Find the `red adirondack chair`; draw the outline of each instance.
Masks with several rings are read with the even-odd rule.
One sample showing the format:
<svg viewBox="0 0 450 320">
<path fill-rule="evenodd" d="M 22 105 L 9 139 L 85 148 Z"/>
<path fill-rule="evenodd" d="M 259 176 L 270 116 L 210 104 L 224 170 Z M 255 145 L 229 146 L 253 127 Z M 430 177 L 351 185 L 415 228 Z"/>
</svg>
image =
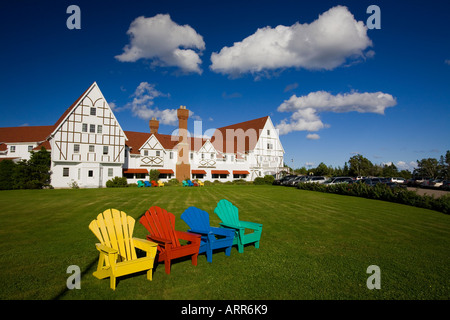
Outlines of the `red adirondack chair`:
<svg viewBox="0 0 450 320">
<path fill-rule="evenodd" d="M 158 262 L 164 261 L 165 265 L 165 272 L 170 275 L 171 265 L 171 260 L 191 255 L 192 264 L 196 266 L 201 239 L 200 235 L 175 230 L 175 215 L 157 206 L 153 206 L 141 217 L 139 221 L 149 232 L 148 239 L 157 243 L 158 257 Z M 187 244 L 181 245 L 179 239 L 188 241 Z"/>
<path fill-rule="evenodd" d="M 156 181 L 153 180 L 151 181 L 152 187 L 158 187 L 158 183 Z"/>
</svg>

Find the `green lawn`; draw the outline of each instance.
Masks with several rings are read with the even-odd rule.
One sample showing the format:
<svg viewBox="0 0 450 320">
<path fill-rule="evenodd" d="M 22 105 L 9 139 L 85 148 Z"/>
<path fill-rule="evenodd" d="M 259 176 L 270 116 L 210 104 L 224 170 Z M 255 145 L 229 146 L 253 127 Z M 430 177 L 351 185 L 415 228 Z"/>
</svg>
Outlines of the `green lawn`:
<svg viewBox="0 0 450 320">
<path fill-rule="evenodd" d="M 273 186 L 214 185 L 200 188 L 184 188 L 180 187 L 60 190 L 21 190 L 0 192 L 0 266 L 0 299 L 253 299 L 450 299 L 450 216 L 434 211 L 380 201 Z M 228 199 L 239 208 L 241 219 L 264 224 L 259 250 L 247 245 L 242 255 L 234 247 L 229 258 L 222 252 L 214 253 L 213 264 L 207 263 L 204 255 L 199 256 L 198 266 L 192 266 L 190 260 L 174 261 L 171 275 L 165 274 L 163 265 L 157 266 L 151 282 L 146 280 L 145 273 L 119 278 L 116 291 L 109 289 L 109 279 L 99 280 L 91 276 L 97 265 L 98 251 L 94 248 L 97 240 L 88 228 L 88 223 L 107 207 L 120 209 L 137 219 L 152 205 L 160 206 L 177 215 L 177 229 L 185 231 L 188 227 L 179 217 L 186 207 L 196 206 L 209 212 L 212 225 L 218 225 L 219 220 L 213 212 L 216 204 L 222 198 Z M 78 265 L 82 270 L 81 290 L 67 290 L 67 267 L 71 265 Z M 381 290 L 369 290 L 365 284 L 369 275 L 365 271 L 372 264 L 381 268 Z M 134 236 L 145 238 L 146 230 L 137 222 Z"/>
</svg>

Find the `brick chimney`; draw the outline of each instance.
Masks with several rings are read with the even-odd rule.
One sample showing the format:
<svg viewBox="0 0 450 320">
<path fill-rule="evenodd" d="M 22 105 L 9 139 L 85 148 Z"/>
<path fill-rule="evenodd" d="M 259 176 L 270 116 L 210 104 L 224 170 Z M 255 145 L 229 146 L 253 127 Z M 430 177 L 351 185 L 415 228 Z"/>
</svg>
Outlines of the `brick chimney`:
<svg viewBox="0 0 450 320">
<path fill-rule="evenodd" d="M 159 123 L 159 122 L 154 116 L 149 122 L 150 132 L 151 134 L 155 134 L 158 133 Z"/>
<path fill-rule="evenodd" d="M 189 151 L 189 146 L 187 126 L 187 121 L 189 117 L 189 111 L 185 106 L 181 106 L 177 111 L 177 115 L 179 122 L 179 128 L 178 132 L 179 138 L 179 143 L 177 144 L 178 152 L 178 157 L 176 165 L 176 177 L 180 182 L 187 179 L 190 179 L 190 174 Z"/>
</svg>

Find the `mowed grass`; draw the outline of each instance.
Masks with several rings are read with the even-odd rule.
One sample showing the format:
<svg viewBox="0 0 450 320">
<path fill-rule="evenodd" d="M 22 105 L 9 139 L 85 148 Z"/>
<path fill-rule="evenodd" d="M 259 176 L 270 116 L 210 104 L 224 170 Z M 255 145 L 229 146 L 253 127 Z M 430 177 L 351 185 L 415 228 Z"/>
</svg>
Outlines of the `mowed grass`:
<svg viewBox="0 0 450 320">
<path fill-rule="evenodd" d="M 169 187 L 159 188 L 84 189 L 72 190 L 21 190 L 0 192 L 0 299 L 210 299 L 214 300 L 247 299 L 450 299 L 450 216 L 434 211 L 386 202 L 272 186 L 256 186 L 216 185 L 198 188 Z M 241 255 L 234 247 L 229 258 L 221 251 L 214 254 L 212 264 L 208 263 L 204 255 L 199 255 L 198 266 L 192 266 L 189 259 L 174 261 L 171 275 L 165 274 L 163 263 L 156 267 L 152 281 L 147 281 L 145 272 L 119 278 L 116 291 L 109 289 L 109 279 L 99 280 L 92 275 L 97 266 L 98 252 L 95 247 L 97 240 L 88 228 L 89 222 L 108 207 L 123 210 L 137 220 L 150 206 L 157 205 L 175 214 L 178 230 L 184 231 L 189 228 L 179 217 L 188 206 L 196 206 L 210 213 L 211 225 L 218 225 L 219 219 L 213 212 L 217 202 L 225 197 L 239 207 L 241 220 L 263 223 L 263 231 L 259 250 L 249 244 Z M 78 265 L 82 271 L 81 290 L 67 290 L 67 268 L 71 265 Z M 365 284 L 370 274 L 365 272 L 370 265 L 378 265 L 381 271 L 381 290 L 369 290 Z M 134 236 L 145 238 L 147 231 L 137 221 Z"/>
</svg>

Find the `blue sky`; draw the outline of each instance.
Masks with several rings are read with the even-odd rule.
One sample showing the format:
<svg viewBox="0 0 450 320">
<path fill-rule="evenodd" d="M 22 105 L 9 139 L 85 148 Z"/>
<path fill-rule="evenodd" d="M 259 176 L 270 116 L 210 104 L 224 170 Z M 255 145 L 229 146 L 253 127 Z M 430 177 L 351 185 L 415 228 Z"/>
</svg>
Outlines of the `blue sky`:
<svg viewBox="0 0 450 320">
<path fill-rule="evenodd" d="M 203 131 L 269 115 L 282 132 L 281 140 L 285 150 L 285 163 L 296 168 L 310 164 L 313 168 L 323 161 L 326 165 L 341 166 L 355 153 L 360 153 L 376 164 L 392 162 L 400 168 L 411 168 L 414 161 L 429 157 L 437 158 L 450 149 L 450 131 L 448 127 L 450 117 L 450 3 L 446 1 L 223 1 L 3 1 L 0 5 L 0 39 L 2 46 L 0 57 L 0 126 L 52 125 L 70 104 L 93 82 L 97 82 L 124 130 L 148 132 L 148 116 L 155 115 L 161 118 L 160 132 L 170 133 L 177 127 L 172 118 L 174 108 L 184 105 L 194 113 L 189 125 L 193 130 L 193 119 L 202 120 Z M 81 11 L 81 29 L 69 30 L 66 25 L 68 5 L 77 4 Z M 374 3 L 381 11 L 381 29 L 368 29 L 366 23 L 369 15 L 365 10 Z"/>
</svg>

